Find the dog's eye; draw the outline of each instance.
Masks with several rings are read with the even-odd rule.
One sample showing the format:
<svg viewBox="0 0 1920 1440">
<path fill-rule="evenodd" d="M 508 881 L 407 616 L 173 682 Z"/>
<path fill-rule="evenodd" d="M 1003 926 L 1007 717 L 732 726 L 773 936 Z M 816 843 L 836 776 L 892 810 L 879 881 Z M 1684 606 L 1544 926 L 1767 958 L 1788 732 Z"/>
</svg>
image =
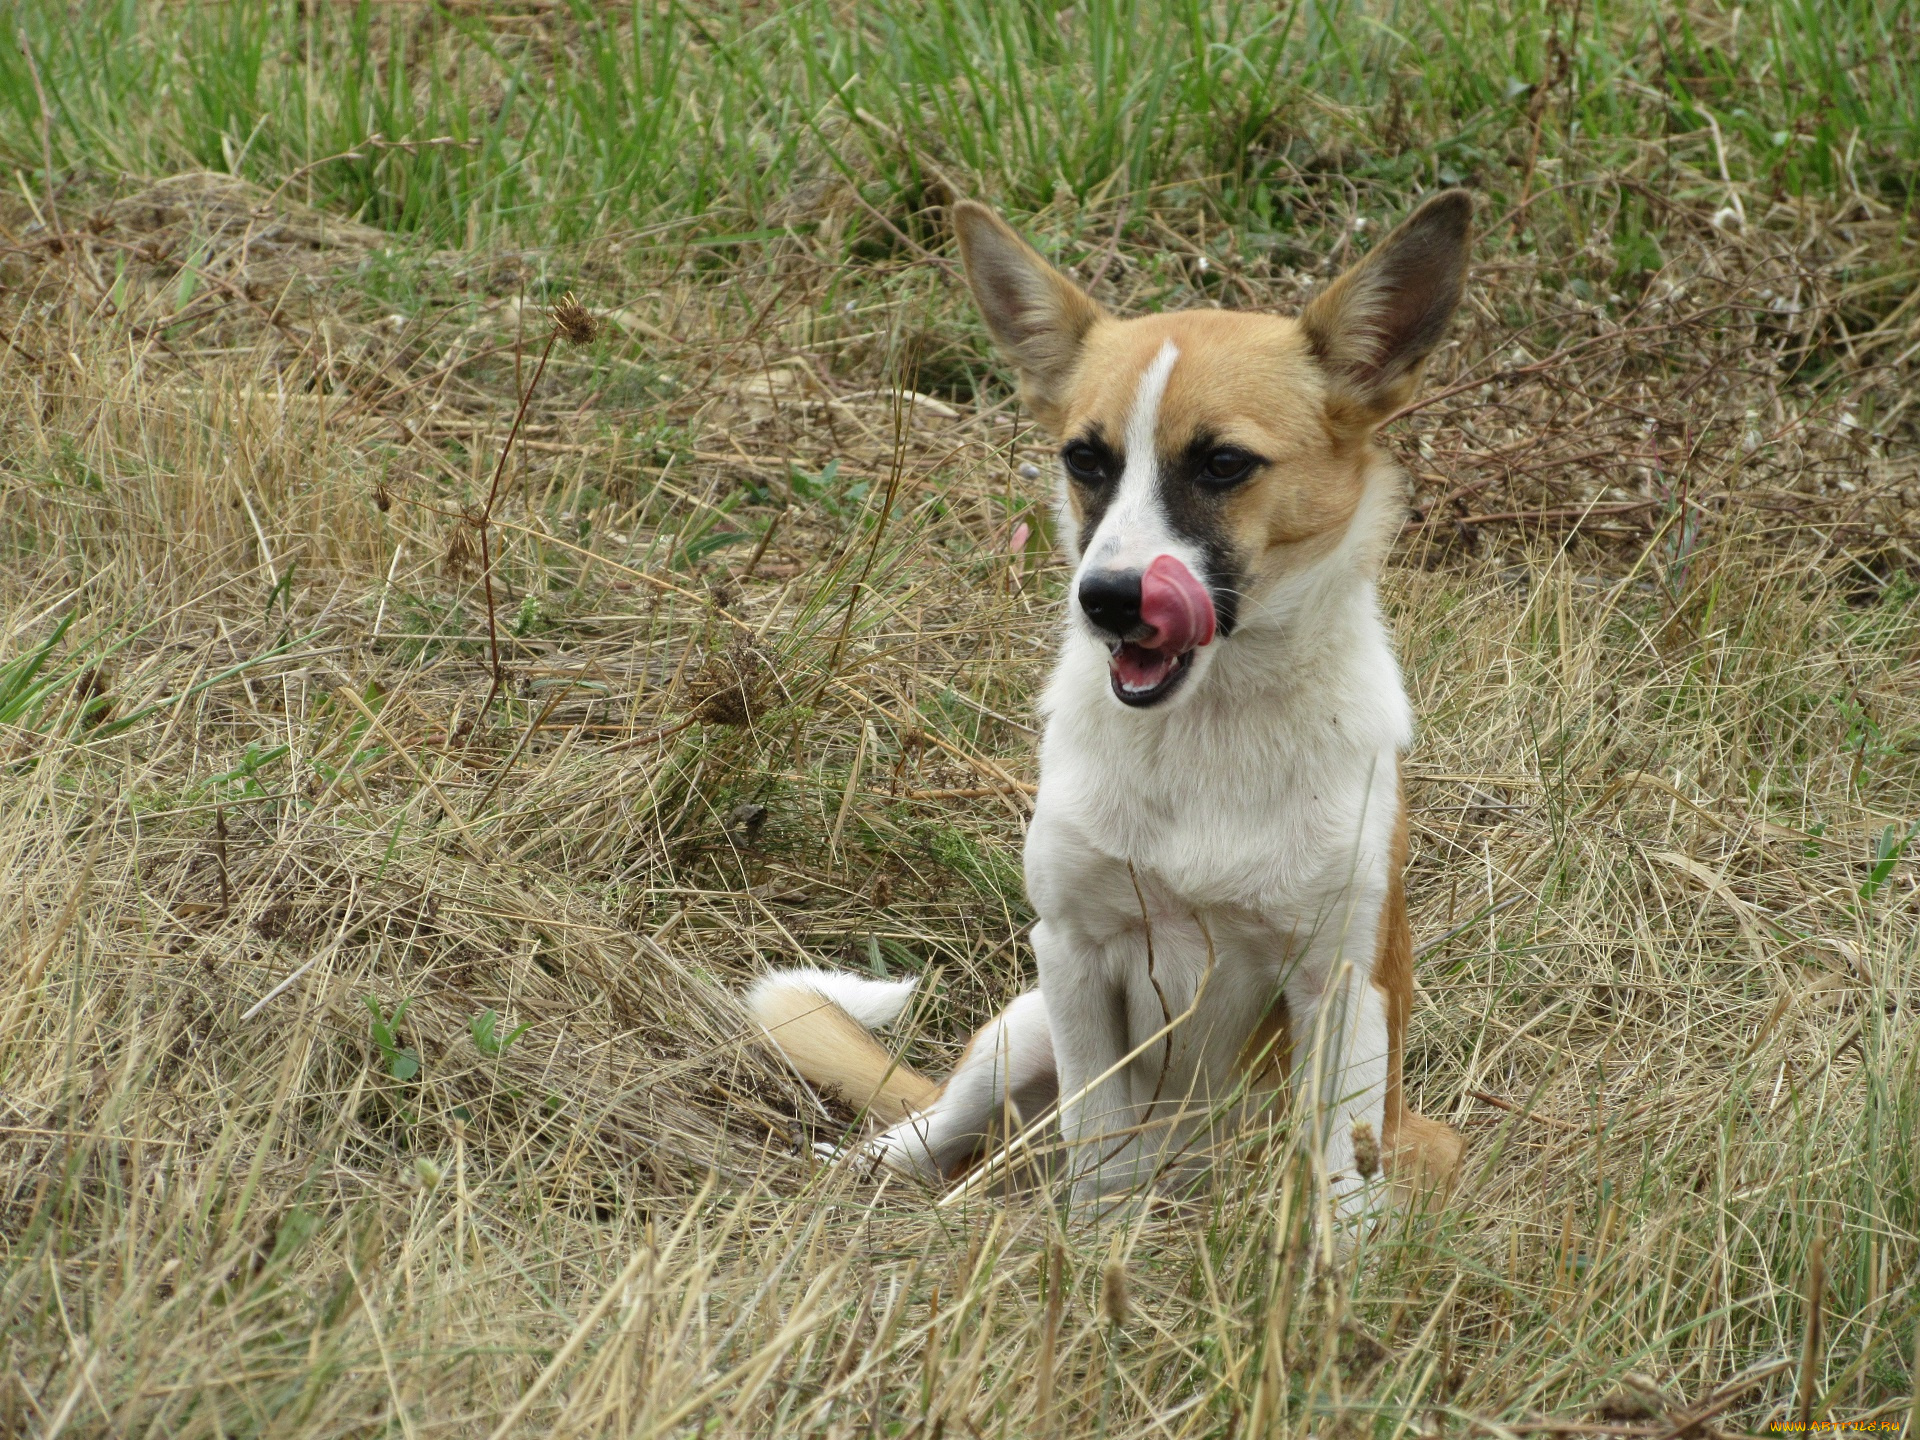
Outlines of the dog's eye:
<svg viewBox="0 0 1920 1440">
<path fill-rule="evenodd" d="M 1069 473 L 1076 479 L 1089 482 L 1098 482 L 1105 478 L 1105 466 L 1103 453 L 1093 445 L 1082 441 L 1069 444 L 1061 451 L 1063 461 Z"/>
<path fill-rule="evenodd" d="M 1215 450 L 1206 457 L 1202 467 L 1202 473 L 1205 479 L 1213 484 L 1224 485 L 1236 483 L 1248 477 L 1259 462 L 1256 457 L 1242 450 L 1229 447 Z"/>
</svg>

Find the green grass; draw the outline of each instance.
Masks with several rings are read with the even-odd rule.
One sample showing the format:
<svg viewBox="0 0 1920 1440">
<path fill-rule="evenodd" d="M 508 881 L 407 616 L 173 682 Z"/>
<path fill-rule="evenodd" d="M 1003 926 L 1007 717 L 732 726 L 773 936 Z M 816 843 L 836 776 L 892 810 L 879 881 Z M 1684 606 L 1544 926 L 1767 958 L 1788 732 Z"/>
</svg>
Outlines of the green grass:
<svg viewBox="0 0 1920 1440">
<path fill-rule="evenodd" d="M 1920 167 L 1920 39 L 1910 10 L 1869 0 L 1672 10 L 1618 1 L 1573 7 L 1537 0 L 1479 6 L 1205 3 L 1200 0 L 1091 0 L 1072 6 L 975 0 L 750 8 L 571 5 L 510 20 L 425 5 L 102 5 L 76 25 L 65 7 L 30 0 L 13 11 L 48 97 L 52 160 L 61 181 L 201 167 L 236 173 L 434 244 L 578 242 L 611 234 L 755 244 L 793 227 L 812 229 L 808 191 L 846 184 L 915 242 L 931 238 L 920 213 L 955 183 L 1024 211 L 1116 199 L 1130 212 L 1204 204 L 1228 224 L 1284 234 L 1293 203 L 1338 152 L 1340 174 L 1364 188 L 1472 182 L 1511 202 L 1564 160 L 1604 170 L 1653 142 L 1682 142 L 1696 171 L 1762 195 L 1910 199 Z M 42 116 L 28 61 L 12 45 L 0 53 L 0 153 L 40 186 Z M 889 254 L 901 237 L 863 220 L 847 254 Z"/>
</svg>

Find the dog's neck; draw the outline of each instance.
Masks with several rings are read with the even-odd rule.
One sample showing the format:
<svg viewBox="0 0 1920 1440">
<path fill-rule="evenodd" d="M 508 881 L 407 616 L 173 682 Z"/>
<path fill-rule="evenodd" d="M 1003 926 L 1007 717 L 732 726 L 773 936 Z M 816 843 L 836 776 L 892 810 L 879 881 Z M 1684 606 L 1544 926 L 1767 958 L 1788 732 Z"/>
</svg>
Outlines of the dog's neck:
<svg viewBox="0 0 1920 1440">
<path fill-rule="evenodd" d="M 1377 668 L 1379 648 L 1387 643 L 1373 576 L 1344 569 L 1315 575 L 1276 604 L 1250 613 L 1222 647 L 1190 701 L 1201 704 L 1216 694 L 1223 703 L 1242 705 L 1260 701 L 1286 703 L 1288 696 L 1326 695 L 1342 689 L 1356 670 L 1370 674 Z"/>
</svg>

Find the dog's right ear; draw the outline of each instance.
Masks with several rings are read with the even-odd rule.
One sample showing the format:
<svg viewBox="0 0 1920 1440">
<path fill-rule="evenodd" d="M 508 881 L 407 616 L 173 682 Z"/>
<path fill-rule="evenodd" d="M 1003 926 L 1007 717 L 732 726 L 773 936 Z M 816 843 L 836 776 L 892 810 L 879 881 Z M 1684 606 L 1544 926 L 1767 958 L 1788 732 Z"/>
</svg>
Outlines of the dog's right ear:
<svg viewBox="0 0 1920 1440">
<path fill-rule="evenodd" d="M 967 278 L 993 339 L 1018 370 L 1022 397 L 1042 425 L 1056 431 L 1067 384 L 1088 332 L 1104 315 L 1101 306 L 1041 256 L 990 209 L 974 201 L 960 201 L 953 207 L 952 218 Z"/>
</svg>

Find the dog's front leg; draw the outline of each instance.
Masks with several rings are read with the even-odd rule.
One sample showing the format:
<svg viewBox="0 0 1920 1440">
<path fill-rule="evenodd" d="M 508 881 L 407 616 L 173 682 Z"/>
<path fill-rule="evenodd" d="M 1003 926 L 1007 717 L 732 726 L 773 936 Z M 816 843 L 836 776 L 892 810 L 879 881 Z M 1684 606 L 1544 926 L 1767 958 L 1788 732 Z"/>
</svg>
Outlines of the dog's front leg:
<svg viewBox="0 0 1920 1440">
<path fill-rule="evenodd" d="M 1324 968 L 1303 964 L 1286 987 L 1300 1092 L 1313 1100 L 1311 1140 L 1322 1158 L 1338 1218 L 1355 1218 L 1376 1207 L 1385 1188 L 1376 1175 L 1361 1175 L 1355 1161 L 1355 1127 L 1366 1124 L 1377 1144 L 1384 1131 L 1384 1104 L 1389 1053 L 1387 1019 L 1382 995 L 1370 982 L 1370 970 L 1333 955 Z"/>
<path fill-rule="evenodd" d="M 1032 938 L 1052 1032 L 1059 1079 L 1061 1136 L 1068 1149 L 1075 1206 L 1097 1203 L 1102 1197 L 1124 1192 L 1149 1178 L 1150 1160 L 1136 1131 L 1138 1117 L 1131 1097 L 1127 993 L 1110 948 L 1063 927 L 1044 921 L 1035 925 Z"/>
<path fill-rule="evenodd" d="M 955 1069 L 929 1106 L 866 1143 L 861 1153 L 892 1169 L 933 1183 L 959 1174 L 1006 1121 L 1015 1125 L 1033 1119 L 1051 1103 L 1055 1094 L 1055 1067 L 1048 1014 L 1041 991 L 1027 991 L 972 1037 Z"/>
</svg>

